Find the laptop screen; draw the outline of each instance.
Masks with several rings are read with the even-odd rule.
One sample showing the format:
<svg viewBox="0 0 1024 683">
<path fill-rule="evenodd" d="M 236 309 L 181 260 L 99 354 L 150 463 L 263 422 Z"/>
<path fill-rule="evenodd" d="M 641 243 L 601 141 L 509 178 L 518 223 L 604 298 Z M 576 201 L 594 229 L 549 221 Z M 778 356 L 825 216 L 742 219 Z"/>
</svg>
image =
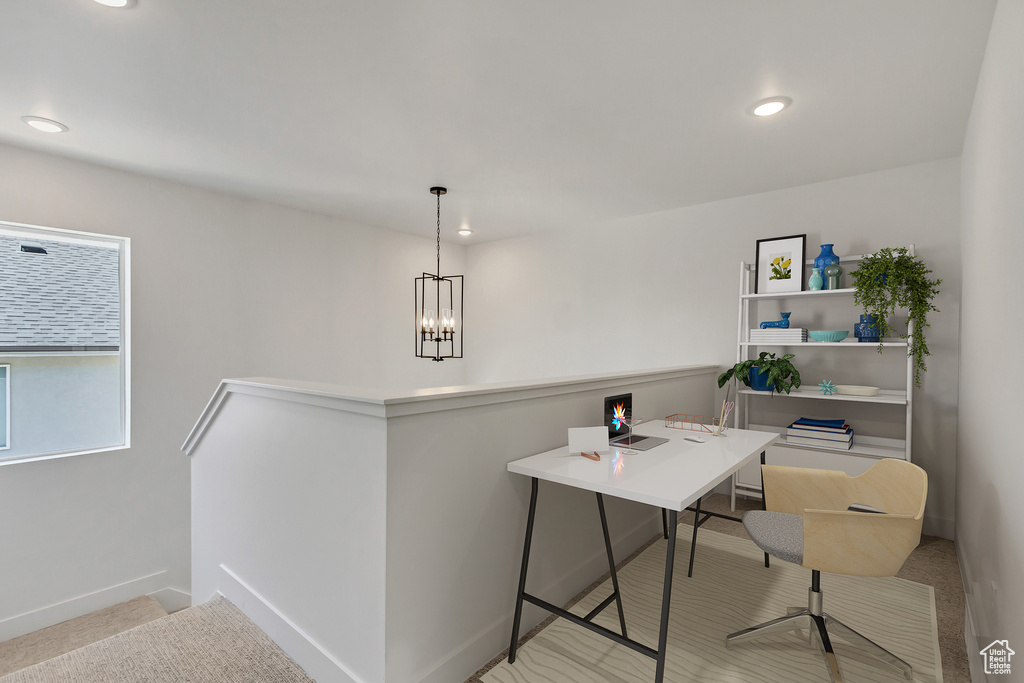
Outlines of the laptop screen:
<svg viewBox="0 0 1024 683">
<path fill-rule="evenodd" d="M 615 438 L 629 433 L 628 427 L 620 421 L 622 417 L 630 417 L 632 413 L 632 394 L 628 393 L 605 398 L 604 413 L 605 424 L 609 431 L 609 438 Z"/>
</svg>

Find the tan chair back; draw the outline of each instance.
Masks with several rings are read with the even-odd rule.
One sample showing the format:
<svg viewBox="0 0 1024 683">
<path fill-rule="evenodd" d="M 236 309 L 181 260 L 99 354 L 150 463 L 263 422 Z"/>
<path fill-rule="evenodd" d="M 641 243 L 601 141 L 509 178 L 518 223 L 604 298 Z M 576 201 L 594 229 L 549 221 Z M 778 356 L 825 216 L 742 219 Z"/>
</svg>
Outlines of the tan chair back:
<svg viewBox="0 0 1024 683">
<path fill-rule="evenodd" d="M 762 466 L 767 510 L 800 514 L 806 509 L 829 510 L 846 510 L 854 504 L 866 505 L 890 514 L 900 514 L 922 519 L 927 496 L 927 474 L 921 467 L 905 461 L 888 458 L 877 461 L 867 472 L 853 478 L 841 471 L 766 465 Z"/>
<path fill-rule="evenodd" d="M 927 473 L 917 465 L 901 460 L 887 458 L 879 461 L 863 474 L 850 480 L 854 487 L 855 503 L 864 504 L 887 513 L 909 515 L 917 519 L 922 519 L 927 497 Z"/>
<path fill-rule="evenodd" d="M 927 474 L 922 468 L 903 460 L 882 459 L 861 475 L 853 477 L 839 471 L 773 466 L 762 466 L 767 510 L 803 515 L 803 566 L 827 572 L 863 576 L 884 576 L 896 574 L 912 550 L 919 544 L 927 493 Z M 853 504 L 867 505 L 887 514 L 868 513 L 847 510 Z"/>
</svg>

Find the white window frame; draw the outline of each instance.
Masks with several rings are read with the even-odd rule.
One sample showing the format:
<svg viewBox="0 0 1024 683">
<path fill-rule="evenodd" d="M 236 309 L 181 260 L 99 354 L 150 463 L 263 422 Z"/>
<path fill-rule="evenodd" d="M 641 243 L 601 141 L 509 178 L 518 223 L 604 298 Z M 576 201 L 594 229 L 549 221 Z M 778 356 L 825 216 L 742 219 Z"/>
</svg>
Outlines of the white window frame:
<svg viewBox="0 0 1024 683">
<path fill-rule="evenodd" d="M 0 367 L 3 371 L 3 379 L 4 385 L 3 390 L 5 397 L 4 405 L 5 409 L 5 434 L 3 443 L 0 447 L 0 451 L 11 449 L 11 396 L 10 392 L 11 382 L 11 366 L 8 364 L 0 364 Z"/>
<path fill-rule="evenodd" d="M 129 449 L 131 444 L 131 306 L 130 239 L 126 237 L 44 226 L 0 221 L 0 231 L 29 239 L 36 238 L 88 244 L 101 243 L 105 245 L 119 244 L 119 259 L 121 334 L 119 352 L 120 358 L 121 426 L 122 442 L 102 447 L 32 454 L 4 459 L 0 454 L 0 467 L 44 460 L 119 450 Z M 8 366 L 7 379 L 7 438 L 5 451 L 10 448 L 11 410 L 10 396 L 11 372 Z M 5 355 L 10 357 L 27 356 L 38 354 L 14 352 Z"/>
</svg>

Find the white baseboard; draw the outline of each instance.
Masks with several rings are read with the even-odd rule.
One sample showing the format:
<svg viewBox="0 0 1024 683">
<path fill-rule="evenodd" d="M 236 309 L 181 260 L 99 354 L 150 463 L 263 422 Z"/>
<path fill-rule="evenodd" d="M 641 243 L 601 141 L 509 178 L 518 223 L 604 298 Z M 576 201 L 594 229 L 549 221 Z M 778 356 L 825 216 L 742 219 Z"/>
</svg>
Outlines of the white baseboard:
<svg viewBox="0 0 1024 683">
<path fill-rule="evenodd" d="M 513 619 L 513 612 L 509 611 L 468 641 L 417 677 L 417 683 L 448 683 L 465 680 L 509 645 Z M 556 604 L 562 605 L 580 591 L 581 577 L 597 577 L 608 571 L 607 557 L 603 549 L 595 555 L 582 561 L 575 570 L 561 579 L 550 584 L 530 591 Z M 653 516 L 613 543 L 613 550 L 618 563 L 652 538 Z M 524 608 L 520 632 L 521 637 L 550 614 L 528 604 Z M 656 533 L 661 534 L 661 522 L 659 521 Z"/>
<path fill-rule="evenodd" d="M 150 593 L 148 595 L 158 601 L 165 610 L 170 614 L 181 610 L 191 606 L 191 594 L 174 588 L 164 588 Z"/>
<path fill-rule="evenodd" d="M 123 602 L 164 589 L 167 581 L 165 570 L 92 592 L 21 614 L 0 620 L 0 642 L 7 640 Z"/>
<path fill-rule="evenodd" d="M 219 591 L 262 630 L 295 662 L 312 678 L 319 683 L 365 683 L 354 674 L 250 586 L 223 564 L 220 564 Z"/>
<path fill-rule="evenodd" d="M 977 625 L 972 610 L 971 605 L 975 598 L 969 587 L 969 575 L 963 561 L 964 554 L 961 550 L 959 543 L 955 540 L 954 545 L 963 583 L 965 595 L 965 615 L 964 634 L 965 644 L 969 665 L 969 670 L 972 683 L 987 683 L 983 658 L 980 654 L 980 650 L 987 644 L 980 642 Z"/>
<path fill-rule="evenodd" d="M 965 604 L 965 619 L 964 634 L 966 650 L 968 658 L 970 675 L 972 683 L 985 683 L 987 679 L 984 669 L 984 663 L 980 653 L 976 628 L 971 612 L 969 599 Z"/>
</svg>

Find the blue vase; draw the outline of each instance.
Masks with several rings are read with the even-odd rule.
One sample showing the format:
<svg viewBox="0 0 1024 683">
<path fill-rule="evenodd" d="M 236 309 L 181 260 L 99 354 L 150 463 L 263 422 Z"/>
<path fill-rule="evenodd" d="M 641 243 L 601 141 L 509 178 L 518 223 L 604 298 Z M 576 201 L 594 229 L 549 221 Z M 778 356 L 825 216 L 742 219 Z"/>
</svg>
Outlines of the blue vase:
<svg viewBox="0 0 1024 683">
<path fill-rule="evenodd" d="M 813 268 L 812 274 L 809 279 L 808 284 L 809 290 L 814 291 L 822 290 L 824 282 L 822 276 L 822 271 L 817 268 Z"/>
<path fill-rule="evenodd" d="M 832 249 L 834 245 L 832 244 L 821 244 L 821 252 L 814 260 L 813 267 L 819 269 L 824 273 L 825 268 L 832 263 L 838 264 L 840 261 L 839 257 L 835 255 Z"/>
<path fill-rule="evenodd" d="M 854 325 L 854 335 L 858 338 L 858 342 L 878 343 L 880 341 L 879 332 L 877 325 L 877 316 L 866 314 L 860 315 L 860 322 Z"/>
<path fill-rule="evenodd" d="M 748 378 L 749 378 L 751 388 L 758 391 L 772 391 L 773 387 L 768 384 L 768 372 L 761 373 L 759 367 L 755 366 L 750 369 Z"/>
</svg>

